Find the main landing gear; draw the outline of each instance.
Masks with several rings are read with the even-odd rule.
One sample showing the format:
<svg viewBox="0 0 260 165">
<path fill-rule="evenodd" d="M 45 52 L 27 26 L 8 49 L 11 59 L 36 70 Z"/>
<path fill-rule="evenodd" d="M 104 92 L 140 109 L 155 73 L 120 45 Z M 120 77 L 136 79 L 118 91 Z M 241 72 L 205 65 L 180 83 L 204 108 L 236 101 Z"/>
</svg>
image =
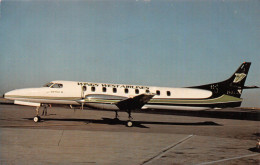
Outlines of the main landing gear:
<svg viewBox="0 0 260 165">
<path fill-rule="evenodd" d="M 131 115 L 131 110 L 126 110 L 126 111 L 128 114 L 128 119 L 126 123 L 127 128 L 128 127 L 132 127 L 133 125 L 132 119 L 133 119 Z M 120 121 L 119 120 L 118 116 L 119 117 L 117 109 L 115 112 L 115 116 L 114 121 L 116 122 Z"/>
<path fill-rule="evenodd" d="M 115 117 L 114 120 L 119 120 L 118 117 L 119 117 L 118 112 L 119 111 L 115 111 L 116 115 L 115 113 Z"/>
<path fill-rule="evenodd" d="M 130 120 L 128 120 L 126 124 L 127 127 L 132 127 L 133 126 L 133 122 Z"/>
<path fill-rule="evenodd" d="M 131 110 L 127 110 L 128 115 L 128 119 L 129 119 L 126 124 L 127 127 L 132 127 L 133 126 L 133 122 L 131 120 L 133 119 L 131 115 Z"/>
<path fill-rule="evenodd" d="M 119 120 L 118 116 L 119 117 L 117 109 L 115 112 L 115 116 L 114 120 L 116 121 L 120 121 Z"/>
</svg>

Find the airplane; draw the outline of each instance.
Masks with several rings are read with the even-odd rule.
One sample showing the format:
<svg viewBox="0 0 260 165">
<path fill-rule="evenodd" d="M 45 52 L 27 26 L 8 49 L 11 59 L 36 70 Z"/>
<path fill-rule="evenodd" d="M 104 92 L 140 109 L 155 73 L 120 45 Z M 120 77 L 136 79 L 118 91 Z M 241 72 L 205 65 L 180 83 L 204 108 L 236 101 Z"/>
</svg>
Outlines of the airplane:
<svg viewBox="0 0 260 165">
<path fill-rule="evenodd" d="M 115 119 L 118 120 L 118 111 L 124 111 L 128 113 L 128 121 L 126 122 L 126 126 L 131 127 L 133 126 L 131 112 L 136 109 L 140 110 L 149 109 L 165 109 L 172 110 L 176 109 L 181 110 L 193 110 L 218 109 L 230 107 L 239 107 L 242 102 L 241 94 L 244 89 L 260 88 L 256 86 L 244 86 L 247 77 L 251 62 L 243 62 L 233 75 L 226 80 L 220 82 L 198 86 L 179 88 L 136 85 L 116 84 L 98 83 L 88 82 L 66 81 L 52 81 L 39 88 L 28 88 L 12 90 L 4 94 L 4 98 L 11 100 L 14 100 L 14 104 L 24 105 L 36 107 L 36 116 L 33 118 L 34 122 L 39 122 L 41 119 L 39 115 L 39 108 L 45 104 L 56 104 L 81 105 L 82 109 L 85 106 L 98 109 L 109 109 L 115 111 Z"/>
</svg>

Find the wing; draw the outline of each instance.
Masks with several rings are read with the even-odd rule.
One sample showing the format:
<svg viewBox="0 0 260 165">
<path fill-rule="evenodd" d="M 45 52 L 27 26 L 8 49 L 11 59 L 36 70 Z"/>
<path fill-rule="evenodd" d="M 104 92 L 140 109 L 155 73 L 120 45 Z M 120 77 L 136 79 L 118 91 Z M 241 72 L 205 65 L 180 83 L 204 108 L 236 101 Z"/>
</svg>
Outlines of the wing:
<svg viewBox="0 0 260 165">
<path fill-rule="evenodd" d="M 128 98 L 124 100 L 117 102 L 114 104 L 121 110 L 129 110 L 140 109 L 148 102 L 154 97 L 154 94 L 142 94 L 137 96 L 136 96 L 132 98 Z"/>
</svg>

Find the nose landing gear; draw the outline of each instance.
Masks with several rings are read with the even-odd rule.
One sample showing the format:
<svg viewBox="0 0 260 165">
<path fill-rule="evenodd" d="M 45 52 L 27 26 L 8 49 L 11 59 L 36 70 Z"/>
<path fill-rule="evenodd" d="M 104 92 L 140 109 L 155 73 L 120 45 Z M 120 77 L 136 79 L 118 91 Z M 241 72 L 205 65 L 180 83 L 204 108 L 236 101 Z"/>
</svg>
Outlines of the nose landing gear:
<svg viewBox="0 0 260 165">
<path fill-rule="evenodd" d="M 33 119 L 34 122 L 36 123 L 41 121 L 42 120 L 40 116 L 39 115 L 39 110 L 41 106 L 37 106 L 36 109 L 36 115 Z M 47 114 L 47 110 L 48 104 L 43 104 L 44 108 L 42 112 L 42 117 L 43 115 L 46 116 Z M 50 105 L 49 105 L 50 107 L 52 106 Z"/>
<path fill-rule="evenodd" d="M 36 123 L 40 121 L 41 119 L 39 116 L 39 112 L 40 106 L 37 106 L 36 109 L 36 115 L 33 119 L 34 122 Z"/>
</svg>

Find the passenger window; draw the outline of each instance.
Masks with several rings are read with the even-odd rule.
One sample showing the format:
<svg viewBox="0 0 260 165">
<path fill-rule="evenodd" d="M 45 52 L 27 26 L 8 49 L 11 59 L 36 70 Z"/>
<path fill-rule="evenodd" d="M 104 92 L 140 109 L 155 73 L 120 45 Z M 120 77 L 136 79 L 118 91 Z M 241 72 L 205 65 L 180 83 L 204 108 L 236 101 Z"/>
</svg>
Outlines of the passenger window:
<svg viewBox="0 0 260 165">
<path fill-rule="evenodd" d="M 135 93 L 138 94 L 139 94 L 139 90 L 137 89 L 135 89 Z"/>
<path fill-rule="evenodd" d="M 104 92 L 108 91 L 107 90 L 106 87 L 103 87 L 102 90 Z"/>
<path fill-rule="evenodd" d="M 88 87 L 84 86 L 82 87 L 83 91 L 86 91 L 88 89 L 86 88 Z"/>
<path fill-rule="evenodd" d="M 167 96 L 171 96 L 171 92 L 169 91 L 167 91 Z"/>
<path fill-rule="evenodd" d="M 150 91 L 148 90 L 146 90 L 146 93 L 150 93 Z"/>
<path fill-rule="evenodd" d="M 91 87 L 91 91 L 94 92 L 95 92 L 95 87 Z"/>
<path fill-rule="evenodd" d="M 160 91 L 158 89 L 156 92 L 156 95 L 160 95 Z"/>
<path fill-rule="evenodd" d="M 113 88 L 113 93 L 116 93 L 117 92 L 117 88 Z"/>
<path fill-rule="evenodd" d="M 126 87 L 125 92 L 125 93 L 129 93 L 129 91 Z"/>
</svg>

